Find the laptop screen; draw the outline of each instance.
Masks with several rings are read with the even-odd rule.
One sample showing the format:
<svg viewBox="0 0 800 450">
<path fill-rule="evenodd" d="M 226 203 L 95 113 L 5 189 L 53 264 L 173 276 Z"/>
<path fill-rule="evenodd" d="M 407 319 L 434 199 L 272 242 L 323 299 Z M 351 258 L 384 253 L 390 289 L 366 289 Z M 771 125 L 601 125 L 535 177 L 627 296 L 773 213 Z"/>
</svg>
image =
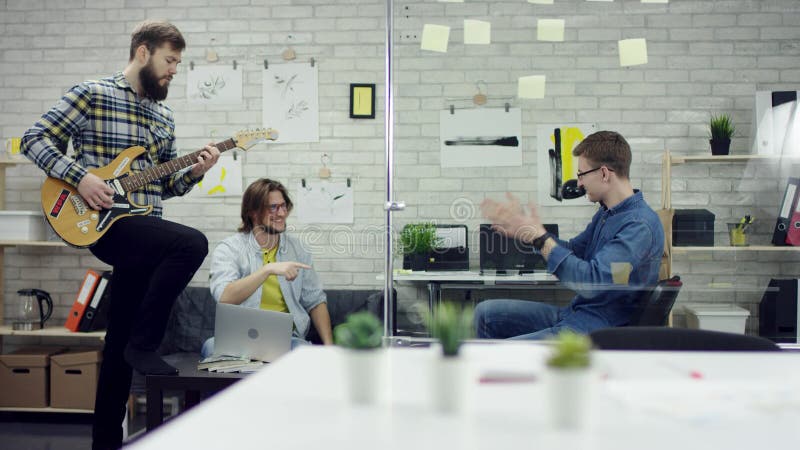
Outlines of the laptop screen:
<svg viewBox="0 0 800 450">
<path fill-rule="evenodd" d="M 546 263 L 541 255 L 529 244 L 508 237 L 492 229 L 490 224 L 480 224 L 480 271 L 494 271 L 498 273 L 504 273 L 508 271 L 518 271 L 522 273 L 546 270 Z M 545 230 L 558 237 L 558 224 L 544 224 Z"/>
</svg>

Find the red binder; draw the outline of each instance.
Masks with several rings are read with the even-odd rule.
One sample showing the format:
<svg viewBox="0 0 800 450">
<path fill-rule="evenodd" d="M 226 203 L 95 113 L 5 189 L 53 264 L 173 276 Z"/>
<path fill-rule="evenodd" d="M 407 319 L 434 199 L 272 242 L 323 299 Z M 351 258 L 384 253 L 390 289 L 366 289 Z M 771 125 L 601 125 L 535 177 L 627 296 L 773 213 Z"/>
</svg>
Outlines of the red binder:
<svg viewBox="0 0 800 450">
<path fill-rule="evenodd" d="M 89 268 L 86 273 L 75 301 L 70 310 L 64 327 L 74 332 L 78 331 L 80 322 L 85 310 L 89 303 L 101 277 L 99 273 Z"/>
<path fill-rule="evenodd" d="M 800 246 L 800 191 L 796 192 L 788 226 L 785 243 L 794 246 Z"/>
</svg>

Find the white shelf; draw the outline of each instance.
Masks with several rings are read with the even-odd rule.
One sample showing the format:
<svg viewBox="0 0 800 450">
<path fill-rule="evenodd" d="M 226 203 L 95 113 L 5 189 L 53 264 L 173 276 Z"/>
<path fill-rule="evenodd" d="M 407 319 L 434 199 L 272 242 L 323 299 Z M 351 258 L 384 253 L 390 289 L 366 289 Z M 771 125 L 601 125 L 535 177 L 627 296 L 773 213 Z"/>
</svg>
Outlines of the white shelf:
<svg viewBox="0 0 800 450">
<path fill-rule="evenodd" d="M 63 241 L 37 241 L 15 240 L 0 240 L 0 247 L 25 247 L 23 246 L 32 247 L 68 247 Z"/>
<path fill-rule="evenodd" d="M 12 157 L 4 153 L 0 157 L 0 165 L 11 166 L 21 164 L 33 164 L 30 160 L 25 157 L 21 155 L 17 155 Z"/>
<path fill-rule="evenodd" d="M 726 251 L 736 252 L 745 251 L 749 252 L 756 251 L 771 251 L 773 252 L 800 251 L 800 247 L 792 246 L 753 245 L 749 246 L 674 246 L 673 244 L 672 249 L 673 254 L 683 254 L 693 252 Z"/>
<path fill-rule="evenodd" d="M 680 164 L 696 162 L 711 163 L 733 163 L 769 161 L 773 161 L 785 159 L 788 160 L 800 160 L 800 156 L 761 155 L 756 155 L 704 155 L 700 156 L 682 155 L 670 155 L 671 164 Z"/>
<path fill-rule="evenodd" d="M 0 407 L 0 412 L 20 412 L 43 413 L 62 413 L 85 414 L 93 414 L 93 410 L 58 408 L 49 407 L 41 408 L 19 407 Z"/>
<path fill-rule="evenodd" d="M 18 336 L 41 337 L 53 337 L 76 338 L 91 338 L 104 339 L 106 332 L 104 331 L 86 332 L 74 332 L 62 327 L 47 327 L 43 329 L 26 331 L 22 330 L 13 330 L 11 326 L 0 326 L 0 336 Z"/>
</svg>

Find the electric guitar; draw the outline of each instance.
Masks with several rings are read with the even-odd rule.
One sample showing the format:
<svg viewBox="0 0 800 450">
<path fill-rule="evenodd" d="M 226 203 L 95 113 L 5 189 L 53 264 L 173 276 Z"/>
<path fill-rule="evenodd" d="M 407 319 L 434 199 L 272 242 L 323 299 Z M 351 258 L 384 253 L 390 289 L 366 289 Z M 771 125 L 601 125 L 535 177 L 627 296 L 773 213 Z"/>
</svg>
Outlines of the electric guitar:
<svg viewBox="0 0 800 450">
<path fill-rule="evenodd" d="M 133 215 L 145 215 L 152 212 L 153 205 L 142 206 L 132 202 L 130 193 L 139 189 L 151 182 L 160 179 L 196 163 L 201 150 L 157 165 L 140 172 L 131 172 L 131 163 L 147 150 L 142 146 L 134 146 L 123 151 L 107 166 L 87 170 L 102 179 L 114 190 L 112 208 L 98 211 L 91 208 L 74 187 L 59 179 L 48 177 L 41 188 L 41 202 L 45 217 L 52 228 L 68 245 L 79 248 L 90 247 L 100 239 L 118 219 Z M 272 128 L 240 131 L 233 138 L 214 144 L 221 152 L 236 148 L 246 150 L 259 142 L 273 141 L 278 138 L 278 132 Z"/>
</svg>

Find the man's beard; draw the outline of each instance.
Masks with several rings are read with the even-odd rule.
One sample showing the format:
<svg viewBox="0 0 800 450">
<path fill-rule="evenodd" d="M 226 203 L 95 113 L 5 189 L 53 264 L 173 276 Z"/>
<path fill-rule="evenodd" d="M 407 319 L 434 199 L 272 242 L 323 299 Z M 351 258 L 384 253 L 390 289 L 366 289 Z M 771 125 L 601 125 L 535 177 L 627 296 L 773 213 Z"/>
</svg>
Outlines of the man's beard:
<svg viewBox="0 0 800 450">
<path fill-rule="evenodd" d="M 152 62 L 148 62 L 148 64 L 140 70 L 139 75 L 140 84 L 144 92 L 144 96 L 154 101 L 159 101 L 163 100 L 167 97 L 169 84 L 163 86 L 159 84 L 160 79 L 155 74 L 153 70 Z"/>
<path fill-rule="evenodd" d="M 265 233 L 272 235 L 277 235 L 282 233 L 282 231 L 275 228 L 271 226 L 262 224 L 260 227 Z"/>
</svg>

